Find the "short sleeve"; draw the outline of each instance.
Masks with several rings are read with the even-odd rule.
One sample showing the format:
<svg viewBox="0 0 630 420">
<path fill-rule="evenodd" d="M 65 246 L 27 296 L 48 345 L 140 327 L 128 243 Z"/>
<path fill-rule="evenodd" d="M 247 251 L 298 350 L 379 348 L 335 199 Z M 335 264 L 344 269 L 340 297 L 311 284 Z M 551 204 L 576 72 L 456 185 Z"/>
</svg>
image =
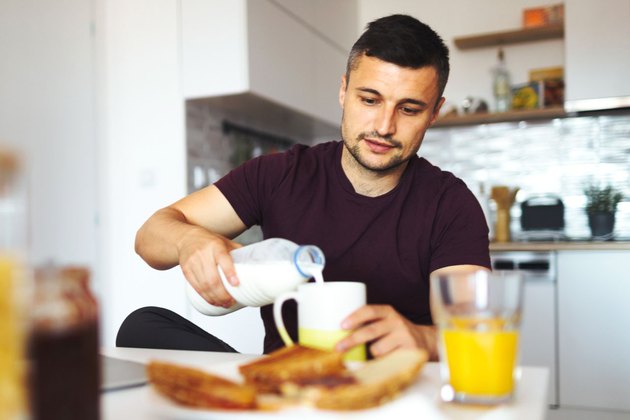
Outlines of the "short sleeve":
<svg viewBox="0 0 630 420">
<path fill-rule="evenodd" d="M 231 171 L 214 184 L 223 194 L 230 203 L 240 218 L 247 227 L 262 224 L 264 211 L 270 200 L 273 200 L 273 195 L 292 165 L 294 152 L 289 152 L 266 155 L 249 160 Z"/>
<path fill-rule="evenodd" d="M 443 267 L 466 264 L 477 265 L 490 268 L 488 228 L 482 209 L 477 199 L 461 180 L 457 180 L 446 189 L 439 202 L 431 239 L 431 255 L 430 272 Z"/>
</svg>

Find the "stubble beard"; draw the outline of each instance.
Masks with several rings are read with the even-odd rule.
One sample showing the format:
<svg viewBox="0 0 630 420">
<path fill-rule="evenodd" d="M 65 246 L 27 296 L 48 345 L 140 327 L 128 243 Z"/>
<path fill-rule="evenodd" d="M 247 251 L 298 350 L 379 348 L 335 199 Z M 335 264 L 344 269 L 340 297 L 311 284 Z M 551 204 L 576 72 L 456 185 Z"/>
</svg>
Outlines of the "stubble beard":
<svg viewBox="0 0 630 420">
<path fill-rule="evenodd" d="M 388 161 L 379 165 L 375 165 L 368 162 L 363 156 L 361 151 L 360 142 L 366 137 L 376 138 L 393 145 L 397 148 L 400 148 L 400 143 L 392 138 L 384 138 L 373 132 L 362 132 L 358 134 L 353 145 L 348 140 L 344 128 L 344 119 L 342 116 L 341 135 L 345 147 L 353 158 L 356 163 L 360 165 L 364 169 L 381 174 L 381 175 L 396 171 L 400 166 L 407 163 L 410 158 L 405 158 L 401 154 L 397 154 Z"/>
</svg>

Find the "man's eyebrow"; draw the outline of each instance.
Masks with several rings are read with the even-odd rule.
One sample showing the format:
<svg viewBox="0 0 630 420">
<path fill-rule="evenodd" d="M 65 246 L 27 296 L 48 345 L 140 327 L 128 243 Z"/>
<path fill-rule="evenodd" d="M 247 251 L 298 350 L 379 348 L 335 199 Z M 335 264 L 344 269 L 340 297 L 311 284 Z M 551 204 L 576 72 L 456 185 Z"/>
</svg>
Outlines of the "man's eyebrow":
<svg viewBox="0 0 630 420">
<path fill-rule="evenodd" d="M 428 106 L 426 102 L 417 99 L 411 98 L 405 98 L 399 101 L 400 104 L 412 104 L 425 108 Z M 370 88 L 364 87 L 358 87 L 357 90 L 364 92 L 373 94 L 378 96 L 382 96 L 378 90 Z"/>
<path fill-rule="evenodd" d="M 418 106 L 422 108 L 425 108 L 429 105 L 423 101 L 416 99 L 410 98 L 406 98 L 398 102 L 401 104 L 413 104 Z"/>
<path fill-rule="evenodd" d="M 357 90 L 364 92 L 373 94 L 379 96 L 381 96 L 380 92 L 377 90 L 372 88 L 362 87 L 358 87 Z"/>
</svg>

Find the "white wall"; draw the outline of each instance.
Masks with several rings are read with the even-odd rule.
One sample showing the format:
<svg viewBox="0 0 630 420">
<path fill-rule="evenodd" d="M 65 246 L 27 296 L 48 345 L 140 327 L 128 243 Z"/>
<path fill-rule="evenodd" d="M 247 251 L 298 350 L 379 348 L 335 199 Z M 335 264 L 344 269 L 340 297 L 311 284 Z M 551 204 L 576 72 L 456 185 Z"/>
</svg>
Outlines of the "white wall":
<svg viewBox="0 0 630 420">
<path fill-rule="evenodd" d="M 162 272 L 151 269 L 133 252 L 135 233 L 141 225 L 154 211 L 182 197 L 186 191 L 184 123 L 184 110 L 180 85 L 178 0 L 98 0 L 97 20 L 98 120 L 100 215 L 102 236 L 99 268 L 104 281 L 105 289 L 102 296 L 103 330 L 103 343 L 112 346 L 119 325 L 127 314 L 141 306 L 152 305 L 166 307 L 184 315 L 186 306 L 181 271 L 177 268 Z"/>
<path fill-rule="evenodd" d="M 3 0 L 0 5 L 0 143 L 22 150 L 29 179 L 30 223 L 30 258 L 36 264 L 48 262 L 83 264 L 93 269 L 96 259 L 96 146 L 94 135 L 94 68 L 92 59 L 93 39 L 91 31 L 92 2 L 82 0 L 52 0 L 44 6 L 37 0 Z"/>
<path fill-rule="evenodd" d="M 450 50 L 451 56 L 451 73 L 445 92 L 446 101 L 459 106 L 464 98 L 470 95 L 483 98 L 492 106 L 491 74 L 490 70 L 496 61 L 497 47 L 492 47 L 460 51 L 452 42 L 455 37 L 474 35 L 491 32 L 519 29 L 522 25 L 522 9 L 559 3 L 559 0 L 513 0 L 507 1 L 485 0 L 446 0 L 439 2 L 424 0 L 390 0 L 386 2 L 378 0 L 358 0 L 359 31 L 363 29 L 368 22 L 379 17 L 395 13 L 403 13 L 412 15 L 430 26 L 443 38 Z M 564 65 L 564 40 L 549 40 L 540 42 L 511 45 L 504 47 L 507 64 L 514 84 L 527 82 L 529 69 Z"/>
</svg>

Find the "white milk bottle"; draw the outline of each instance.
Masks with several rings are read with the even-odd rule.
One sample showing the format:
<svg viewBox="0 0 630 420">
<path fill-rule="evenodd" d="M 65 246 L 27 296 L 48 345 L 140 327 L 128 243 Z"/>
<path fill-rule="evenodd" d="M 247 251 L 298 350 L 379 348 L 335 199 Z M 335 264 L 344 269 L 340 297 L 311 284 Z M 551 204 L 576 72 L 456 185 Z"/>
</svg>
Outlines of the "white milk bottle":
<svg viewBox="0 0 630 420">
<path fill-rule="evenodd" d="M 247 306 L 258 307 L 273 303 L 280 294 L 297 289 L 298 285 L 307 282 L 310 278 L 314 278 L 316 282 L 323 282 L 322 272 L 325 264 L 325 258 L 321 249 L 313 245 L 299 245 L 283 238 L 270 238 L 254 244 L 248 245 L 230 252 L 240 284 L 236 287 L 231 285 L 226 279 L 220 267 L 218 269 L 223 284 L 229 294 L 235 299 L 236 303 L 230 309 L 212 305 L 200 296 L 187 281 L 186 288 L 188 298 L 195 309 L 204 314 L 214 316 L 226 314 Z"/>
</svg>

